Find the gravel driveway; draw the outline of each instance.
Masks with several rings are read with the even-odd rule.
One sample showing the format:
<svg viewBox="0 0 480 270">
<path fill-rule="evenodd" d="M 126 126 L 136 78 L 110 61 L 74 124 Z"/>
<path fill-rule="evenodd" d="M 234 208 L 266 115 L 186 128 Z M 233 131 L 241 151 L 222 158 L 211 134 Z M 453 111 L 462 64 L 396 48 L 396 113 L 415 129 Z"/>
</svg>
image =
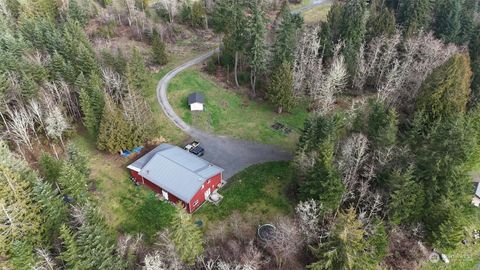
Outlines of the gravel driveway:
<svg viewBox="0 0 480 270">
<path fill-rule="evenodd" d="M 223 176 L 225 180 L 251 165 L 271 161 L 288 160 L 292 160 L 292 154 L 280 149 L 276 146 L 263 144 L 249 141 L 235 139 L 225 136 L 221 136 L 202 131 L 190 126 L 181 119 L 175 112 L 168 101 L 167 90 L 169 82 L 180 72 L 190 67 L 203 62 L 220 50 L 217 48 L 193 59 L 179 66 L 168 73 L 160 80 L 157 86 L 157 99 L 164 112 L 171 121 L 179 128 L 196 140 L 200 142 L 205 149 L 205 154 L 203 158 L 225 169 Z M 292 13 L 300 13 L 329 2 L 325 0 L 312 0 L 310 4 L 295 11 Z"/>
</svg>

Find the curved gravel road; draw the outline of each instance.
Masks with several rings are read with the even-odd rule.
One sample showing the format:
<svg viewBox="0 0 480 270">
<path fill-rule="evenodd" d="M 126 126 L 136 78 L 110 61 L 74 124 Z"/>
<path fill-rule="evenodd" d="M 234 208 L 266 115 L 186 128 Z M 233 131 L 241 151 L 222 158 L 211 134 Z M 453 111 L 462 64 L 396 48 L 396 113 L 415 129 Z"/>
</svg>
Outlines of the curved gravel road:
<svg viewBox="0 0 480 270">
<path fill-rule="evenodd" d="M 156 89 L 158 102 L 167 116 L 175 125 L 193 138 L 201 143 L 201 146 L 205 148 L 205 154 L 203 158 L 225 169 L 223 176 L 225 181 L 240 171 L 251 165 L 270 161 L 291 160 L 292 154 L 281 149 L 277 146 L 236 139 L 225 136 L 221 136 L 203 131 L 190 126 L 181 119 L 174 111 L 168 100 L 167 91 L 169 82 L 179 73 L 188 68 L 203 62 L 220 50 L 217 48 L 193 59 L 177 67 L 165 75 L 159 82 Z M 321 0 L 314 0 L 308 5 L 293 12 L 300 13 L 329 1 Z"/>
</svg>

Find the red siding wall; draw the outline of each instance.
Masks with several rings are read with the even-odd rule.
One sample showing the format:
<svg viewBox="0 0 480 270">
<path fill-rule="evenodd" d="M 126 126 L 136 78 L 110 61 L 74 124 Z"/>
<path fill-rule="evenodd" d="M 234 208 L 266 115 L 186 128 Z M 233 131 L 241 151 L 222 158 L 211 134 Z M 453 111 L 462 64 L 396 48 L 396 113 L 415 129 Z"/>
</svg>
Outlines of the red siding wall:
<svg viewBox="0 0 480 270">
<path fill-rule="evenodd" d="M 146 179 L 141 176 L 138 172 L 131 170 L 130 169 L 131 175 L 135 180 L 138 183 L 146 185 L 148 187 L 155 192 L 161 194 L 162 192 L 162 188 L 153 183 Z M 168 200 L 174 203 L 178 203 L 181 200 L 172 194 L 168 192 Z M 182 203 L 185 205 L 185 202 Z"/>
<path fill-rule="evenodd" d="M 209 187 L 212 194 L 214 190 L 216 190 L 222 179 L 222 174 L 220 173 L 212 177 L 204 183 L 203 188 L 202 188 L 197 192 L 189 203 L 188 208 L 189 213 L 193 213 L 196 210 L 202 205 L 205 200 L 205 195 L 204 197 L 205 192 Z M 195 204 L 196 200 L 197 201 L 199 202 Z"/>
<path fill-rule="evenodd" d="M 189 203 L 184 202 L 172 194 L 167 192 L 169 200 L 174 203 L 182 202 L 185 207 L 186 204 L 188 213 L 192 213 L 196 210 L 202 205 L 205 200 L 204 192 L 209 188 L 212 194 L 215 189 L 217 189 L 222 180 L 222 175 L 221 173 L 214 176 L 207 180 L 201 189 L 197 192 Z M 157 193 L 162 193 L 162 189 L 158 186 L 146 179 L 139 175 L 139 173 L 133 170 L 130 170 L 131 175 L 137 183 L 144 184 Z M 198 199 L 198 203 L 196 205 L 195 203 Z"/>
</svg>

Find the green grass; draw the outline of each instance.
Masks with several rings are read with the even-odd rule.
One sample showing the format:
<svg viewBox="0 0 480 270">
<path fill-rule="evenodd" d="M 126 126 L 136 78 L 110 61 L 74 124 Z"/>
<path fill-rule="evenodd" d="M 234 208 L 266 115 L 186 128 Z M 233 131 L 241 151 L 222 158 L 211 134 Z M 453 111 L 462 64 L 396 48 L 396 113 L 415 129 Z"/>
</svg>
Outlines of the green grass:
<svg viewBox="0 0 480 270">
<path fill-rule="evenodd" d="M 292 204 L 287 195 L 288 190 L 292 183 L 292 170 L 287 162 L 271 162 L 267 163 L 254 165 L 248 168 L 231 178 L 226 186 L 219 191 L 224 197 L 217 207 L 209 203 L 204 204 L 198 211 L 194 213 L 194 218 L 202 220 L 206 223 L 220 221 L 228 217 L 234 212 L 250 215 L 258 215 L 265 219 L 270 219 L 276 216 L 290 214 L 293 210 Z"/>
<path fill-rule="evenodd" d="M 169 101 L 179 116 L 186 122 L 201 129 L 223 135 L 227 135 L 236 138 L 271 144 L 279 145 L 286 149 L 293 149 L 298 139 L 299 131 L 303 126 L 304 121 L 309 116 L 304 106 L 298 106 L 290 113 L 285 113 L 280 115 L 274 112 L 274 108 L 267 103 L 259 103 L 255 101 L 249 100 L 246 96 L 224 88 L 212 81 L 209 76 L 196 69 L 188 69 L 180 74 L 171 81 L 168 91 Z M 191 112 L 188 107 L 187 100 L 188 95 L 196 91 L 202 92 L 206 97 L 205 111 L 201 112 Z M 270 126 L 276 122 L 281 122 L 293 131 L 287 136 L 281 132 L 273 130 Z"/>
<path fill-rule="evenodd" d="M 317 7 L 311 9 L 303 13 L 303 17 L 306 24 L 312 24 L 327 20 L 327 16 L 329 11 L 331 7 L 331 4 L 324 4 L 326 5 L 321 5 Z"/>
</svg>

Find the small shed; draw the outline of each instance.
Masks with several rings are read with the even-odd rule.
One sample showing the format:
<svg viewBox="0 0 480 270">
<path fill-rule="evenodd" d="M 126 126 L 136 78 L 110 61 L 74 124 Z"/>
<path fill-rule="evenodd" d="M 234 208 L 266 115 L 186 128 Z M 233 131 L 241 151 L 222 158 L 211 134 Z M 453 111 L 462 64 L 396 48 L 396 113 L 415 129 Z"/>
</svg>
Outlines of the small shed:
<svg viewBox="0 0 480 270">
<path fill-rule="evenodd" d="M 473 185 L 474 195 L 472 199 L 472 204 L 477 207 L 480 207 L 480 183 L 478 182 L 473 182 Z"/>
<path fill-rule="evenodd" d="M 203 94 L 198 92 L 194 92 L 188 96 L 188 105 L 190 106 L 190 110 L 193 111 L 203 111 L 204 108 L 205 98 Z"/>
</svg>

